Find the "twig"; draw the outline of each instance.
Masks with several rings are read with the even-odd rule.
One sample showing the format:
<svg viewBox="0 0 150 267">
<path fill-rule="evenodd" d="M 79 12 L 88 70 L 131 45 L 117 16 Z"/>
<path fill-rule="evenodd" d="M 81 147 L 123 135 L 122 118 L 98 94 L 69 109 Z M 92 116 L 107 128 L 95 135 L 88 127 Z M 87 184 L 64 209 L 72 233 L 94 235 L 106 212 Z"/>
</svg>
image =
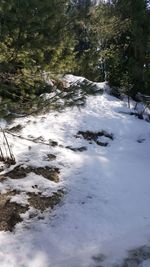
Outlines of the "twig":
<svg viewBox="0 0 150 267">
<path fill-rule="evenodd" d="M 9 145 L 7 138 L 5 134 L 4 130 L 2 130 L 3 132 L 4 137 L 7 145 L 10 156 L 11 159 L 14 160 L 14 156 Z"/>
<path fill-rule="evenodd" d="M 4 157 L 1 147 L 0 148 L 0 155 L 1 153 L 0 160 L 3 161 L 4 161 Z"/>
<path fill-rule="evenodd" d="M 38 143 L 50 146 L 50 143 L 45 142 L 38 140 L 40 141 L 37 141 L 33 139 L 28 138 L 20 135 L 15 134 L 7 130 L 5 132 L 8 134 L 21 139 L 36 143 Z"/>
<path fill-rule="evenodd" d="M 5 131 L 1 128 L 3 127 L 0 127 L 0 131 L 1 131 L 4 138 L 4 142 L 3 144 L 5 151 L 6 155 L 3 154 L 2 148 L 0 148 L 0 152 L 1 156 L 0 155 L 0 160 L 6 162 L 4 163 L 15 164 L 15 158 L 12 152 L 7 138 L 5 134 Z"/>
</svg>

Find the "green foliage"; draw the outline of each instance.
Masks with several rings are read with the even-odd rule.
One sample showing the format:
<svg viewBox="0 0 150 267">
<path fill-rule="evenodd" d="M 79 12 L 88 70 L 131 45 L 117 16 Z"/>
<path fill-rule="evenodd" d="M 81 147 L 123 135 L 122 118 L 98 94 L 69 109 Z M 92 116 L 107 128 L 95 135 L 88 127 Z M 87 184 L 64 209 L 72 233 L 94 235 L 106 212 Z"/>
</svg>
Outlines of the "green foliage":
<svg viewBox="0 0 150 267">
<path fill-rule="evenodd" d="M 2 97 L 7 97 L 12 95 L 12 99 L 17 101 L 16 95 L 22 98 L 33 98 L 43 92 L 48 92 L 52 89 L 45 82 L 42 75 L 43 71 L 59 74 L 71 73 L 84 76 L 89 79 L 96 81 L 100 81 L 107 80 L 110 85 L 131 96 L 134 97 L 137 91 L 144 93 L 150 94 L 150 11 L 147 6 L 147 0 L 126 0 L 100 1 L 99 5 L 95 5 L 94 1 L 88 0 L 46 0 L 42 1 L 38 0 L 11 0 L 7 1 L 1 0 L 0 3 L 0 93 Z"/>
<path fill-rule="evenodd" d="M 106 66 L 107 78 L 111 85 L 119 87 L 134 98 L 138 90 L 139 91 L 145 92 L 147 87 L 147 82 L 149 70 L 149 64 L 146 64 L 147 59 L 148 47 L 148 43 L 150 35 L 150 13 L 147 8 L 146 1 L 142 0 L 137 0 L 133 2 L 132 0 L 125 1 L 121 0 L 112 1 L 112 4 L 102 4 L 99 8 L 99 12 L 102 16 L 102 20 L 101 20 L 98 28 L 98 32 L 101 40 L 102 46 L 102 56 Z"/>
<path fill-rule="evenodd" d="M 45 70 L 53 72 L 66 72 L 71 69 L 70 66 L 74 58 L 72 37 L 68 30 L 68 26 L 69 22 L 67 17 L 68 1 L 64 0 L 60 1 L 56 0 L 47 0 L 43 1 L 37 0 L 17 0 L 3 1 L 0 2 L 0 81 L 1 87 L 0 91 L 2 96 L 6 95 L 5 89 L 12 92 L 14 91 L 20 95 L 28 95 L 37 94 L 38 91 L 42 91 L 38 88 L 42 87 L 44 92 L 47 86 L 44 82 L 42 75 L 38 75 Z"/>
</svg>

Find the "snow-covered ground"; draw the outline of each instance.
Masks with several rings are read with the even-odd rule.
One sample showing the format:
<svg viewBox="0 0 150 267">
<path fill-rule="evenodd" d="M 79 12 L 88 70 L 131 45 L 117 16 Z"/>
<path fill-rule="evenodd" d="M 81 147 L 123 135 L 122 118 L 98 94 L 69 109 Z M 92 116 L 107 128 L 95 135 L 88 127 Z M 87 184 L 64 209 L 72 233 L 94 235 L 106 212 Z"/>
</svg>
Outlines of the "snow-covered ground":
<svg viewBox="0 0 150 267">
<path fill-rule="evenodd" d="M 48 153 L 54 153 L 57 157 L 53 164 L 60 168 L 60 183 L 51 182 L 35 174 L 30 173 L 25 179 L 14 180 L 8 179 L 0 184 L 0 191 L 3 193 L 12 188 L 26 192 L 31 190 L 36 183 L 46 196 L 59 188 L 65 188 L 66 193 L 62 203 L 56 207 L 51 213 L 47 212 L 44 220 L 30 219 L 24 214 L 24 221 L 17 225 L 14 233 L 0 232 L 0 267 L 107 267 L 111 267 L 127 255 L 127 251 L 145 244 L 150 246 L 150 210 L 149 206 L 150 200 L 150 124 L 135 117 L 119 112 L 128 110 L 125 103 L 107 94 L 95 96 L 89 96 L 85 107 L 79 110 L 76 106 L 72 109 L 68 108 L 62 112 L 54 112 L 41 116 L 14 120 L 14 125 L 20 124 L 25 126 L 19 134 L 25 137 L 33 136 L 34 138 L 42 136 L 46 143 L 50 138 L 62 146 L 51 147 L 7 135 L 18 163 L 25 163 L 34 166 L 45 166 L 46 162 L 44 158 Z M 88 131 L 96 132 L 103 130 L 114 135 L 114 140 L 108 140 L 109 145 L 105 147 L 100 146 L 93 142 L 89 142 L 82 138 L 75 137 L 78 131 Z M 88 150 L 81 152 L 76 152 L 65 148 L 64 146 L 78 147 L 85 146 Z M 22 192 L 21 199 L 16 196 L 11 200 L 23 203 L 29 201 Z M 150 261 L 146 260 L 141 266 L 150 266 Z"/>
</svg>

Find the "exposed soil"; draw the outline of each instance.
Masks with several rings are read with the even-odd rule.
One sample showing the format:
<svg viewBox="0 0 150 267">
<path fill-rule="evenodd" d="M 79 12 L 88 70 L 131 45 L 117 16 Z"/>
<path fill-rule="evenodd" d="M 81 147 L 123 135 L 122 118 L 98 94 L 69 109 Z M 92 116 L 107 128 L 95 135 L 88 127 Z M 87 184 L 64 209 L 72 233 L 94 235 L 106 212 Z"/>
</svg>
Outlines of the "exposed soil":
<svg viewBox="0 0 150 267">
<path fill-rule="evenodd" d="M 25 127 L 20 124 L 19 124 L 13 127 L 9 128 L 9 131 L 16 132 L 22 131 L 21 130 Z"/>
<path fill-rule="evenodd" d="M 0 231 L 13 231 L 15 225 L 23 220 L 21 216 L 21 214 L 25 213 L 29 208 L 29 207 L 33 207 L 35 210 L 39 210 L 40 212 L 44 212 L 45 210 L 49 208 L 53 209 L 61 200 L 64 193 L 64 191 L 60 189 L 56 192 L 55 192 L 49 197 L 42 195 L 42 192 L 35 193 L 35 192 L 31 193 L 27 193 L 23 192 L 25 194 L 27 195 L 28 199 L 28 204 L 24 205 L 13 202 L 10 201 L 13 196 L 21 194 L 22 192 L 18 191 L 14 190 L 8 192 L 4 194 L 0 194 Z M 1 183 L 8 177 L 12 179 L 20 179 L 25 178 L 28 174 L 32 172 L 38 175 L 41 175 L 42 177 L 55 182 L 59 182 L 59 172 L 60 174 L 59 168 L 46 166 L 44 167 L 36 167 L 32 166 L 18 165 L 12 170 L 6 173 L 7 174 L 0 175 L 0 181 Z M 53 160 L 57 157 L 56 156 L 52 154 L 48 154 L 47 156 L 48 160 Z M 32 217 L 33 217 L 37 216 L 37 212 L 34 213 Z M 38 187 L 36 184 L 35 188 Z"/>
<path fill-rule="evenodd" d="M 0 182 L 2 182 L 7 178 L 3 176 L 5 175 L 0 175 Z"/>
<path fill-rule="evenodd" d="M 136 141 L 139 143 L 142 143 L 146 140 L 144 138 L 140 138 Z"/>
<path fill-rule="evenodd" d="M 28 193 L 29 198 L 28 201 L 30 205 L 31 206 L 43 212 L 44 211 L 48 208 L 49 208 L 53 209 L 55 206 L 59 204 L 61 200 L 63 195 L 64 195 L 64 191 L 62 189 L 58 190 L 59 191 L 53 193 L 52 196 L 48 197 L 45 197 L 38 194 L 32 193 Z"/>
<path fill-rule="evenodd" d="M 56 192 L 55 192 L 49 197 L 43 196 L 42 197 L 40 193 L 37 194 L 33 193 L 29 193 L 27 194 L 29 198 L 28 201 L 29 205 L 23 205 L 13 202 L 10 201 L 12 196 L 14 196 L 22 192 L 12 191 L 10 191 L 4 194 L 0 194 L 0 231 L 13 231 L 14 228 L 16 224 L 23 221 L 22 217 L 21 219 L 21 214 L 25 213 L 29 208 L 29 206 L 34 208 L 42 212 L 49 208 L 53 209 L 55 206 L 59 204 L 64 194 L 64 193 L 63 189 L 61 189 Z M 35 212 L 32 217 L 32 218 L 36 216 L 38 214 Z"/>
<path fill-rule="evenodd" d="M 55 182 L 59 182 L 59 172 L 60 174 L 59 168 L 53 167 L 47 167 L 49 166 L 41 167 L 36 167 L 30 166 L 18 165 L 20 166 L 16 166 L 12 171 L 8 172 L 1 177 L 10 177 L 12 179 L 19 179 L 23 178 L 27 176 L 27 174 L 32 172 L 38 175 L 42 175 L 43 177 L 47 179 Z"/>
<path fill-rule="evenodd" d="M 53 140 L 49 139 L 49 142 L 50 146 L 54 146 L 52 147 L 58 146 L 58 142 L 57 142 Z"/>
<path fill-rule="evenodd" d="M 100 140 L 100 137 L 105 137 L 109 139 L 107 140 L 112 140 L 114 139 L 113 134 L 109 134 L 108 132 L 104 131 L 95 132 L 89 131 L 80 131 L 76 134 L 78 135 L 75 135 L 76 138 L 80 138 L 82 137 L 90 143 L 93 141 L 98 145 L 102 146 L 106 146 L 110 143 L 106 142 L 104 142 Z"/>
<path fill-rule="evenodd" d="M 59 168 L 54 167 L 50 167 L 46 166 L 47 167 L 43 167 L 33 168 L 35 169 L 31 171 L 38 175 L 42 175 L 45 178 L 54 182 L 59 182 L 59 172 L 60 174 Z"/>
<path fill-rule="evenodd" d="M 56 155 L 52 154 L 48 154 L 46 159 L 50 161 L 52 161 L 56 159 Z"/>
<path fill-rule="evenodd" d="M 137 267 L 144 261 L 150 259 L 150 247 L 145 245 L 146 246 L 143 246 L 139 248 L 134 249 L 128 252 L 128 257 L 124 260 L 122 264 L 115 267 Z"/>
<path fill-rule="evenodd" d="M 4 177 L 8 177 L 12 179 L 20 179 L 26 177 L 26 176 L 30 171 L 31 173 L 30 167 L 26 167 L 26 168 L 22 165 L 18 165 L 20 166 L 16 166 L 12 171 L 10 171 L 3 175 Z"/>
<path fill-rule="evenodd" d="M 147 245 L 136 248 L 128 252 L 128 256 L 121 262 L 123 263 L 115 264 L 112 266 L 114 267 L 140 267 L 143 262 L 150 259 L 150 246 L 145 246 Z M 103 264 L 106 258 L 107 257 L 103 254 L 99 253 L 99 254 L 93 256 L 92 259 L 94 263 L 93 267 L 103 267 L 106 265 L 104 264 Z"/>
<path fill-rule="evenodd" d="M 5 169 L 4 168 L 2 165 L 0 168 L 0 172 L 1 172 Z"/>
<path fill-rule="evenodd" d="M 66 148 L 71 150 L 75 152 L 82 152 L 87 150 L 88 149 L 84 146 L 75 148 L 71 146 L 67 146 Z"/>
<path fill-rule="evenodd" d="M 23 220 L 22 219 L 20 216 L 20 214 L 24 213 L 28 210 L 28 206 L 22 206 L 19 204 L 10 202 L 10 198 L 17 192 L 13 191 L 5 194 L 0 194 L 0 231 L 12 231 L 15 225 Z"/>
<path fill-rule="evenodd" d="M 97 267 L 98 266 L 102 266 L 100 264 L 104 261 L 106 257 L 105 256 L 104 254 L 100 253 L 98 254 L 93 256 L 92 259 L 95 263 Z"/>
</svg>

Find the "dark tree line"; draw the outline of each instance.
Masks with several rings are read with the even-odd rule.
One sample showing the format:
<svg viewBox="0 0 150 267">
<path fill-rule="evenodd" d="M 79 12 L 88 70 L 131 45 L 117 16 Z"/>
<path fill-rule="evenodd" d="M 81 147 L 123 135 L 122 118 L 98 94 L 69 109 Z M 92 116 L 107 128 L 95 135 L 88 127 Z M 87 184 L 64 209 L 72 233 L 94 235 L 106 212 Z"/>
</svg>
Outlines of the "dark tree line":
<svg viewBox="0 0 150 267">
<path fill-rule="evenodd" d="M 38 0 L 0 0 L 0 7 L 0 94 L 4 97 L 8 96 L 7 92 L 17 94 L 24 97 L 30 97 L 42 91 L 40 88 L 47 88 L 42 79 L 42 71 L 49 71 L 51 75 L 61 73 L 71 73 L 81 75 L 93 80 L 98 81 L 107 80 L 111 86 L 118 88 L 133 97 L 139 92 L 150 94 L 150 16 L 149 1 L 143 0 L 122 0 L 102 1 L 80 0 L 46 0 L 42 1 Z"/>
</svg>

